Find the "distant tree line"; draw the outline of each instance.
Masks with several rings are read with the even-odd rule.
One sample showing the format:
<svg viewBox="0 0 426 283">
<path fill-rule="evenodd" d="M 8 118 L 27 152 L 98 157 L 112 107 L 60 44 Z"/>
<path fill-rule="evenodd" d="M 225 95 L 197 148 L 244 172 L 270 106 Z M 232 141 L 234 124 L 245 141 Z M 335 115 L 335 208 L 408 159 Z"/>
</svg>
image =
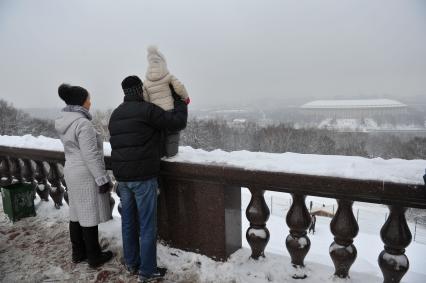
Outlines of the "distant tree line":
<svg viewBox="0 0 426 283">
<path fill-rule="evenodd" d="M 239 124 L 234 124 L 220 119 L 212 120 L 189 119 L 187 127 L 181 134 L 181 145 L 185 145 L 206 150 L 221 149 L 227 151 L 245 150 L 276 153 L 291 152 L 309 154 L 341 155 L 354 156 L 391 158 L 414 159 L 426 159 L 426 137 L 404 137 L 400 135 L 368 133 L 346 133 L 314 128 L 308 129 L 295 129 L 292 125 L 284 124 L 261 126 L 253 122 L 247 122 Z M 0 99 L 0 135 L 21 135 L 30 134 L 36 136 L 42 135 L 48 137 L 59 138 L 54 128 L 54 121 L 34 118 L 5 101 Z M 94 111 L 93 122 L 96 128 L 101 134 L 105 141 L 109 141 L 108 123 L 112 110 L 105 111 Z"/>
<path fill-rule="evenodd" d="M 399 135 L 379 133 L 349 133 L 318 129 L 295 129 L 291 125 L 281 124 L 261 127 L 255 123 L 246 123 L 234 125 L 222 120 L 204 120 L 190 119 L 187 128 L 181 133 L 181 144 L 203 149 L 210 150 L 219 148 L 227 151 L 244 150 L 276 153 L 291 152 L 309 154 L 315 154 L 338 155 L 372 157 L 412 159 L 426 159 L 426 137 L 407 137 L 403 138 Z"/>
<path fill-rule="evenodd" d="M 29 134 L 36 136 L 43 135 L 43 136 L 56 138 L 58 137 L 54 128 L 54 121 L 50 120 L 40 119 L 34 118 L 29 115 L 23 111 L 17 109 L 11 104 L 1 99 L 0 100 L 0 135 L 15 135 L 19 136 Z"/>
</svg>

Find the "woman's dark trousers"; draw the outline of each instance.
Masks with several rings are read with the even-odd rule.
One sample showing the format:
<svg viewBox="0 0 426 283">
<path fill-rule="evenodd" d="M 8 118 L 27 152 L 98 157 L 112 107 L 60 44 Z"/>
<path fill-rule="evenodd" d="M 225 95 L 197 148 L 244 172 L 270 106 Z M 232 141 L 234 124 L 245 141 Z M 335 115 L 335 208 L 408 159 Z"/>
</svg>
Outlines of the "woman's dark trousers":
<svg viewBox="0 0 426 283">
<path fill-rule="evenodd" d="M 87 227 L 83 227 L 77 222 L 70 221 L 70 235 L 72 246 L 72 259 L 74 263 L 77 263 L 87 259 L 88 262 L 91 267 L 96 267 L 101 265 L 106 262 L 112 258 L 112 252 L 109 251 L 103 252 L 101 250 L 98 239 L 98 226 Z"/>
<path fill-rule="evenodd" d="M 87 256 L 85 244 L 83 237 L 83 230 L 79 223 L 79 222 L 70 221 L 69 226 L 70 236 L 72 247 L 72 260 L 74 263 L 78 263 L 87 259 Z"/>
</svg>

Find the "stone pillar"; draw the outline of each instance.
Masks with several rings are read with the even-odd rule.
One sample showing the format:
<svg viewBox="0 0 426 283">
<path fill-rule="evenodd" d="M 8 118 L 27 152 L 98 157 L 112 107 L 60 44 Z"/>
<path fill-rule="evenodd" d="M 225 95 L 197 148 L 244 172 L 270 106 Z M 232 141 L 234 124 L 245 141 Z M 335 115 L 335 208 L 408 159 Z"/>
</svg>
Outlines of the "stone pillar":
<svg viewBox="0 0 426 283">
<path fill-rule="evenodd" d="M 159 237 L 166 242 L 172 247 L 180 249 L 199 253 L 210 257 L 216 260 L 226 260 L 232 253 L 241 248 L 241 188 L 222 184 L 211 183 L 199 181 L 183 180 L 168 176 L 162 178 L 160 184 L 161 191 L 158 201 L 158 228 Z"/>
</svg>

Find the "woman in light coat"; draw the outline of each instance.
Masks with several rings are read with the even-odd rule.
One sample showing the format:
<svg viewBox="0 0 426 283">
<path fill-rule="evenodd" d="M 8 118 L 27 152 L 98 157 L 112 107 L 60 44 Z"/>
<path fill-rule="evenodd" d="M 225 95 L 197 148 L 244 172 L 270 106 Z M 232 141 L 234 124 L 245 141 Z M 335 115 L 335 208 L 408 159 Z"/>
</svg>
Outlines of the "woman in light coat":
<svg viewBox="0 0 426 283">
<path fill-rule="evenodd" d="M 87 260 L 91 267 L 98 267 L 112 258 L 112 251 L 102 252 L 98 240 L 98 224 L 111 219 L 110 198 L 111 181 L 105 169 L 103 151 L 103 143 L 101 137 L 97 133 L 91 121 L 92 117 L 89 112 L 91 104 L 88 91 L 82 87 L 63 84 L 58 89 L 59 96 L 67 105 L 62 111 L 62 116 L 55 121 L 55 127 L 64 146 L 65 157 L 64 176 L 68 190 L 70 223 L 69 225 L 72 248 L 72 262 L 77 263 Z"/>
</svg>

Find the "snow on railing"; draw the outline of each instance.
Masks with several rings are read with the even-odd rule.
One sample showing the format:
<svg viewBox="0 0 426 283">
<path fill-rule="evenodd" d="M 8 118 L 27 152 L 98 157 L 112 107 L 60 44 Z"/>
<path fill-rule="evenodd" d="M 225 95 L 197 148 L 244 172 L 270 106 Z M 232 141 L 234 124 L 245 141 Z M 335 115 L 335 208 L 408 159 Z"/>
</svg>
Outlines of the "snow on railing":
<svg viewBox="0 0 426 283">
<path fill-rule="evenodd" d="M 233 167 L 237 167 L 249 170 L 302 174 L 321 176 L 338 177 L 363 180 L 374 180 L 388 182 L 408 184 L 423 184 L 422 176 L 426 167 L 426 160 L 413 160 L 373 158 L 373 159 L 355 156 L 318 155 L 314 154 L 301 154 L 288 152 L 284 153 L 272 153 L 241 151 L 227 152 L 221 150 L 207 151 L 200 149 L 195 149 L 185 146 L 181 146 L 179 150 L 179 154 L 175 157 L 167 159 L 168 162 L 180 162 L 211 165 L 220 165 Z M 55 151 L 59 151 L 63 152 L 63 146 L 60 140 L 41 136 L 37 137 L 28 135 L 24 136 L 0 136 L 0 146 Z M 110 143 L 104 142 L 104 153 L 107 158 L 111 153 Z"/>
<path fill-rule="evenodd" d="M 312 220 L 305 203 L 306 195 L 336 198 L 338 205 L 330 225 L 331 231 L 334 236 L 329 252 L 335 266 L 335 275 L 346 279 L 358 253 L 353 242 L 358 233 L 358 224 L 352 210 L 353 201 L 359 201 L 385 204 L 389 206 L 389 215 L 380 232 L 385 247 L 378 259 L 379 264 L 386 282 L 399 282 L 408 269 L 408 259 L 405 254 L 405 249 L 410 243 L 412 238 L 404 214 L 407 207 L 426 208 L 426 189 L 421 183 L 426 161 L 393 159 L 389 160 L 339 156 L 310 155 L 289 153 L 280 154 L 258 153 L 243 151 L 230 153 L 219 150 L 208 152 L 181 146 L 178 156 L 162 161 L 161 174 L 158 225 L 160 237 L 175 247 L 201 253 L 217 259 L 224 260 L 241 246 L 241 187 L 247 187 L 251 193 L 251 199 L 247 207 L 246 216 L 250 223 L 246 236 L 254 259 L 264 256 L 264 251 L 269 239 L 269 231 L 266 225 L 270 212 L 264 197 L 265 190 L 292 193 L 292 203 L 286 217 L 289 233 L 286 239 L 286 245 L 294 268 L 293 278 L 306 278 L 304 259 L 312 245 L 306 232 Z M 49 193 L 59 209 L 66 189 L 61 168 L 65 160 L 62 146 L 59 140 L 40 137 L 10 137 L 0 136 L 0 174 L 3 185 L 13 182 L 32 182 L 43 199 Z M 105 143 L 106 166 L 110 168 L 110 147 Z"/>
</svg>

